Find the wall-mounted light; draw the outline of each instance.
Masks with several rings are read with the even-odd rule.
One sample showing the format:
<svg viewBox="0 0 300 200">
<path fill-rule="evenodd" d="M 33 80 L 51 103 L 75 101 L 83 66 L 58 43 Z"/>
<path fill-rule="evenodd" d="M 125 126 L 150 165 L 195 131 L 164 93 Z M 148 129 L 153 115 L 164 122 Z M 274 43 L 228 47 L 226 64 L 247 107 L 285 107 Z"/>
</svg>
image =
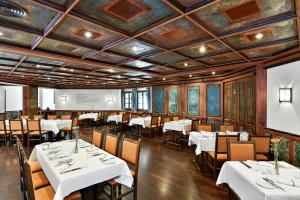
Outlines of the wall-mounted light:
<svg viewBox="0 0 300 200">
<path fill-rule="evenodd" d="M 114 102 L 114 96 L 112 95 L 108 95 L 107 98 L 107 102 L 110 104 Z"/>
<path fill-rule="evenodd" d="M 285 102 L 292 102 L 292 88 L 279 88 L 279 101 L 280 103 Z"/>
<path fill-rule="evenodd" d="M 61 96 L 60 98 L 60 102 L 65 103 L 66 103 L 67 99 L 67 96 Z"/>
</svg>

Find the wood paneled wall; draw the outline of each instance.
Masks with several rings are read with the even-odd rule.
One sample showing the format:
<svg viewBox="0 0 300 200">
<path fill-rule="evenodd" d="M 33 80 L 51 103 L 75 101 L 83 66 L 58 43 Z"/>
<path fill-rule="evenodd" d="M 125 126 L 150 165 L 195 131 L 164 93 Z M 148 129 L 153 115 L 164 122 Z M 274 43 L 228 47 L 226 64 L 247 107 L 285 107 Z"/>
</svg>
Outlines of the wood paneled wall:
<svg viewBox="0 0 300 200">
<path fill-rule="evenodd" d="M 24 115 L 28 115 L 29 117 L 33 118 L 34 115 L 38 114 L 38 87 L 28 86 L 24 86 L 23 89 L 23 113 Z"/>
</svg>

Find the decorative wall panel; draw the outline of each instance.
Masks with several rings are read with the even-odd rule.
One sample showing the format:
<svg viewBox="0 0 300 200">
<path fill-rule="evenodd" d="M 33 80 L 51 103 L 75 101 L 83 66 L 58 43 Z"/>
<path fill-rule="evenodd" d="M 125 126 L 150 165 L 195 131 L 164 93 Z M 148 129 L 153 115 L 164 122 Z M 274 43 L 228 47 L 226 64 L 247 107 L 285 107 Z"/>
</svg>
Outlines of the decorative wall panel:
<svg viewBox="0 0 300 200">
<path fill-rule="evenodd" d="M 157 88 L 153 90 L 154 100 L 154 112 L 157 113 L 163 113 L 164 111 L 164 89 L 162 88 Z"/>
<path fill-rule="evenodd" d="M 191 87 L 189 88 L 188 89 L 188 115 L 199 115 L 199 93 L 200 95 L 199 87 Z"/>
<path fill-rule="evenodd" d="M 169 91 L 169 113 L 172 114 L 177 114 L 178 112 L 178 89 L 176 88 L 171 88 Z"/>
<path fill-rule="evenodd" d="M 221 85 L 208 85 L 207 88 L 207 117 L 218 117 L 220 116 L 221 102 Z"/>
</svg>

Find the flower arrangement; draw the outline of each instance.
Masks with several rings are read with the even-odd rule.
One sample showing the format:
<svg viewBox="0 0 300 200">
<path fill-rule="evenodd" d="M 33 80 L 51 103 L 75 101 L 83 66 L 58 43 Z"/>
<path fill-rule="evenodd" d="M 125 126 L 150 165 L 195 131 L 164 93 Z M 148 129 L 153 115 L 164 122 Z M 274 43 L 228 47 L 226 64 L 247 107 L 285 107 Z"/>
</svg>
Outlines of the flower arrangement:
<svg viewBox="0 0 300 200">
<path fill-rule="evenodd" d="M 78 127 L 74 127 L 73 129 L 73 133 L 70 134 L 72 134 L 76 137 L 75 138 L 76 141 L 74 153 L 78 153 L 79 151 L 78 146 L 78 142 L 80 134 L 79 129 Z"/>
<path fill-rule="evenodd" d="M 283 138 L 274 138 L 270 141 L 272 142 L 272 146 L 271 150 L 273 151 L 274 155 L 274 160 L 275 174 L 278 175 L 279 175 L 279 163 L 278 163 L 280 155 L 281 156 L 285 156 L 287 153 L 288 152 L 287 139 Z"/>
</svg>

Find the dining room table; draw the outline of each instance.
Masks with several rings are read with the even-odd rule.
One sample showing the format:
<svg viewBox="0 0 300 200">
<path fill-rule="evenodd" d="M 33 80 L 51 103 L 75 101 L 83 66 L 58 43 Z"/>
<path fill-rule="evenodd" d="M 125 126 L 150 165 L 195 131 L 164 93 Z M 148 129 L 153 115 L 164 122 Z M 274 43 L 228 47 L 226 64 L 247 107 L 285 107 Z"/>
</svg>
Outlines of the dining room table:
<svg viewBox="0 0 300 200">
<path fill-rule="evenodd" d="M 80 120 L 89 119 L 95 121 L 97 121 L 98 117 L 99 114 L 97 113 L 83 113 L 85 114 L 81 114 L 78 119 Z"/>
<path fill-rule="evenodd" d="M 144 130 L 142 129 L 151 125 L 151 118 L 152 120 L 151 116 L 147 116 L 145 117 L 139 117 L 130 119 L 129 124 L 129 126 L 133 126 L 137 127 L 136 131 L 137 132 L 133 134 L 138 137 L 143 137 L 142 131 Z"/>
<path fill-rule="evenodd" d="M 50 131 L 54 133 L 56 136 L 60 131 L 61 129 L 66 128 L 70 128 L 72 125 L 72 120 L 62 120 L 58 119 L 54 120 L 47 120 L 43 119 L 40 121 L 41 125 L 41 130 Z M 23 126 L 24 126 L 24 130 L 27 130 L 27 120 L 22 120 Z M 6 120 L 6 126 L 9 131 L 9 120 Z"/>
<path fill-rule="evenodd" d="M 177 146 L 181 145 L 180 141 L 187 135 L 187 132 L 191 131 L 192 125 L 192 120 L 188 119 L 183 119 L 176 121 L 172 121 L 166 122 L 163 126 L 163 132 L 164 134 L 168 133 L 170 134 L 170 138 L 167 142 L 168 144 L 177 145 Z"/>
<path fill-rule="evenodd" d="M 122 114 L 116 114 L 114 115 L 109 115 L 107 119 L 107 122 L 116 122 L 116 124 L 123 122 L 122 121 Z"/>
<path fill-rule="evenodd" d="M 279 160 L 279 176 L 275 172 L 274 161 L 249 161 L 238 162 L 240 161 L 228 161 L 224 163 L 219 174 L 216 184 L 219 185 L 223 184 L 227 184 L 231 190 L 235 192 L 242 200 L 300 200 L 300 169 L 288 163 Z"/>
<path fill-rule="evenodd" d="M 133 178 L 127 163 L 123 160 L 106 152 L 103 150 L 83 140 L 79 139 L 75 140 L 67 140 L 50 143 L 44 143 L 35 146 L 30 156 L 29 160 L 32 161 L 38 160 L 42 168 L 55 192 L 54 200 L 62 200 L 71 193 L 108 180 L 113 179 L 117 182 L 130 188 L 133 183 Z M 76 143 L 78 146 L 78 152 L 76 152 Z"/>
</svg>

